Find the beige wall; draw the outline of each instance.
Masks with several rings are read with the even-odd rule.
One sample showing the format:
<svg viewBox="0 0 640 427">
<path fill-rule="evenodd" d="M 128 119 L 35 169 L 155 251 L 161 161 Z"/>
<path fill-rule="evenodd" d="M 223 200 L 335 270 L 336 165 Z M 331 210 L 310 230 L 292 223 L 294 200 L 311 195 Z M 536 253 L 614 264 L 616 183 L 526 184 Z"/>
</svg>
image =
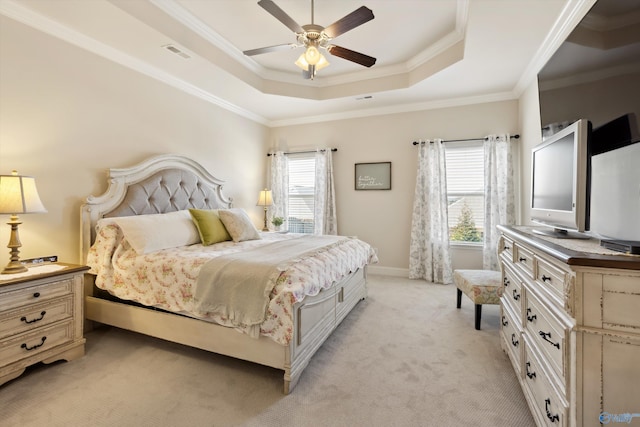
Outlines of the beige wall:
<svg viewBox="0 0 640 427">
<path fill-rule="evenodd" d="M 411 217 L 417 166 L 416 158 L 417 148 L 410 143 L 420 138 L 460 139 L 482 137 L 492 133 L 513 133 L 518 131 L 518 101 L 507 101 L 468 106 L 345 120 L 272 129 L 269 143 L 271 147 L 291 151 L 327 146 L 339 148 L 334 157 L 339 234 L 356 235 L 378 249 L 380 264 L 390 274 L 404 274 L 408 268 Z M 355 191 L 354 186 L 354 163 L 392 161 L 392 191 Z M 481 253 L 465 248 L 454 252 L 454 267 L 469 268 L 481 268 Z"/>
<path fill-rule="evenodd" d="M 257 225 L 261 222 L 261 211 L 255 205 L 259 189 L 264 186 L 267 128 L 107 60 L 6 18 L 0 16 L 0 173 L 7 174 L 14 168 L 23 174 L 35 176 L 41 198 L 49 213 L 21 215 L 22 258 L 57 254 L 62 261 L 79 262 L 79 208 L 85 196 L 102 194 L 106 189 L 106 169 L 110 167 L 128 167 L 154 154 L 175 153 L 194 158 L 218 177 L 227 181 L 224 193 L 233 197 L 235 206 L 246 207 Z M 9 226 L 0 223 L 0 244 L 3 249 L 9 239 Z M 0 251 L 0 267 L 8 263 L 8 249 Z M 2 215 L 1 222 L 9 219 Z"/>
<path fill-rule="evenodd" d="M 435 138 L 454 139 L 483 137 L 491 133 L 519 132 L 518 101 L 508 101 L 270 129 L 107 60 L 6 18 L 0 19 L 0 173 L 8 173 L 13 169 L 36 177 L 41 197 L 49 213 L 22 215 L 24 223 L 20 229 L 23 258 L 57 254 L 64 261 L 79 261 L 79 208 L 85 196 L 102 194 L 106 189 L 105 172 L 108 167 L 128 167 L 154 154 L 177 153 L 194 158 L 219 177 L 227 181 L 226 194 L 233 197 L 235 205 L 247 209 L 258 226 L 261 222 L 261 211 L 255 205 L 258 190 L 266 184 L 268 159 L 265 155 L 269 147 L 293 150 L 329 146 L 338 148 L 334 161 L 340 234 L 360 236 L 379 250 L 381 272 L 404 275 L 408 267 L 409 235 L 416 170 L 416 147 L 410 143 L 417 139 Z M 392 161 L 392 191 L 354 191 L 354 163 Z M 468 248 L 456 248 L 454 252 L 454 267 L 478 269 L 481 265 L 481 252 Z M 9 226 L 3 225 L 0 229 L 0 245 L 8 242 Z M 0 251 L 0 266 L 9 261 L 7 251 Z"/>
<path fill-rule="evenodd" d="M 518 223 L 529 225 L 533 224 L 530 219 L 531 175 L 531 149 L 542 142 L 540 114 L 539 111 L 539 100 L 537 80 L 534 79 L 521 96 L 519 102 L 519 117 L 521 133 L 520 172 L 520 189 L 519 193 L 520 201 L 520 214 Z"/>
</svg>

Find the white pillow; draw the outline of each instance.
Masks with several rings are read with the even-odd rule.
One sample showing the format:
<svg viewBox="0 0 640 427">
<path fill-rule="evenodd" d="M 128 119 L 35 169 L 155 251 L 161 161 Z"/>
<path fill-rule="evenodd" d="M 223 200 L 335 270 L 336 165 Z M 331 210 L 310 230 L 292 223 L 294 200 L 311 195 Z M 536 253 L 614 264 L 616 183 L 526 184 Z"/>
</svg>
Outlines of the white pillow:
<svg viewBox="0 0 640 427">
<path fill-rule="evenodd" d="M 162 214 L 156 214 L 107 218 L 99 220 L 97 224 L 98 228 L 106 224 L 115 223 L 120 227 L 125 238 L 136 252 L 140 255 L 164 249 L 200 243 L 200 236 L 188 210 L 183 210 Z"/>
<path fill-rule="evenodd" d="M 249 240 L 257 240 L 262 238 L 253 224 L 247 213 L 242 208 L 231 208 L 229 209 L 222 209 L 218 210 L 219 217 L 234 242 L 239 242 Z"/>
</svg>

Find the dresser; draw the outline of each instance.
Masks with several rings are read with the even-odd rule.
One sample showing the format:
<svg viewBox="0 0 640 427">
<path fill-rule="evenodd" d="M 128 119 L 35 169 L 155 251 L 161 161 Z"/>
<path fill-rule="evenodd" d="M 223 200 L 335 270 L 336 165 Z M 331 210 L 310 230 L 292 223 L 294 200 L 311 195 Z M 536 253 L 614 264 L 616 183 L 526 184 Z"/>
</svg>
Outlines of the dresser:
<svg viewBox="0 0 640 427">
<path fill-rule="evenodd" d="M 0 385 L 21 375 L 27 366 L 40 362 L 49 363 L 59 360 L 70 360 L 84 356 L 83 319 L 83 276 L 88 267 L 61 263 L 33 266 L 27 275 L 0 275 Z"/>
<path fill-rule="evenodd" d="M 537 425 L 542 426 L 598 426 L 630 420 L 632 425 L 640 425 L 640 256 L 622 254 L 600 247 L 598 240 L 568 240 L 539 236 L 532 232 L 535 227 L 519 227 L 499 226 L 501 240 L 499 248 L 504 290 L 501 300 L 501 344 L 511 361 Z"/>
</svg>

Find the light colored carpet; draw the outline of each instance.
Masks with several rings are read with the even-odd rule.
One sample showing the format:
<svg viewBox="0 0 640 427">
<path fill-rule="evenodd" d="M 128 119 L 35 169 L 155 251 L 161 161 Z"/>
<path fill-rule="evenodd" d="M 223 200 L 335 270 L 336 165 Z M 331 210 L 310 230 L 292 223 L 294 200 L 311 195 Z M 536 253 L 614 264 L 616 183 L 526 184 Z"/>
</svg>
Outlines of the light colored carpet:
<svg viewBox="0 0 640 427">
<path fill-rule="evenodd" d="M 282 395 L 282 372 L 269 368 L 113 328 L 102 328 L 87 334 L 86 356 L 75 361 L 36 366 L 17 379 L 0 387 L 0 426 L 373 426 L 534 426 L 533 420 L 509 360 L 500 347 L 498 334 L 499 306 L 485 306 L 481 332 L 473 327 L 473 304 L 465 297 L 460 311 L 455 308 L 455 287 L 397 278 L 369 276 L 369 297 L 358 305 L 312 359 L 292 394 Z"/>
</svg>

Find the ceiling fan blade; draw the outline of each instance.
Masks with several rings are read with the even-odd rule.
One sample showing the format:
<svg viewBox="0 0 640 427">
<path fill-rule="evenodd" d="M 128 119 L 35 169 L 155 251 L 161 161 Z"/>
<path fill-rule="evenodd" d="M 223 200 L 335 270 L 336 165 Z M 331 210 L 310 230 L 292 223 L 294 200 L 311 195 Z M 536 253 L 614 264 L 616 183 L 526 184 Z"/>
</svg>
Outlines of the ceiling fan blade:
<svg viewBox="0 0 640 427">
<path fill-rule="evenodd" d="M 370 9 L 365 6 L 361 6 L 360 8 L 342 18 L 324 29 L 324 33 L 330 38 L 334 38 L 371 20 L 374 19 L 374 15 L 371 9 Z"/>
<path fill-rule="evenodd" d="M 304 31 L 301 26 L 288 15 L 281 9 L 271 0 L 261 0 L 257 2 L 259 6 L 260 6 L 277 19 L 290 29 L 295 33 L 303 33 Z"/>
<path fill-rule="evenodd" d="M 367 55 L 348 49 L 339 46 L 331 45 L 326 48 L 333 55 L 357 63 L 366 67 L 372 67 L 376 62 L 376 58 Z"/>
<path fill-rule="evenodd" d="M 243 51 L 243 54 L 249 56 L 257 55 L 271 52 L 292 49 L 297 47 L 297 45 L 289 43 L 290 44 L 284 44 L 265 47 L 254 49 Z"/>
</svg>

